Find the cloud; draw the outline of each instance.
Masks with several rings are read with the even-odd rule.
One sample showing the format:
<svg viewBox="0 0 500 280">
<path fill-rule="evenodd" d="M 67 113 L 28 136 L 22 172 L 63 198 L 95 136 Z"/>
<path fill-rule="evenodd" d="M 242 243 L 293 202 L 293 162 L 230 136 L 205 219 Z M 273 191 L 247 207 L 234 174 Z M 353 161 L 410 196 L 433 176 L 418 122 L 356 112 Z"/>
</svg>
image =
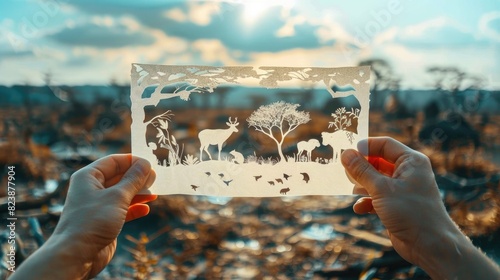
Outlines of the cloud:
<svg viewBox="0 0 500 280">
<path fill-rule="evenodd" d="M 404 28 L 395 38 L 395 42 L 414 47 L 427 48 L 431 48 L 439 46 L 449 46 L 454 47 L 467 46 L 478 42 L 478 41 L 473 32 L 467 28 L 445 17 L 440 17 L 422 23 Z"/>
<path fill-rule="evenodd" d="M 73 0 L 71 4 L 86 12 L 93 14 L 120 16 L 127 14 L 132 16 L 144 26 L 154 29 L 160 29 L 168 36 L 182 38 L 191 42 L 203 39 L 212 40 L 219 40 L 227 47 L 233 50 L 248 51 L 270 51 L 275 52 L 292 48 L 305 48 L 312 49 L 322 45 L 316 33 L 317 25 L 295 18 L 295 22 L 288 22 L 280 16 L 283 7 L 274 5 L 262 10 L 258 20 L 249 24 L 244 21 L 245 5 L 238 2 L 229 2 L 211 1 L 207 3 L 200 3 L 195 1 L 181 2 L 171 2 L 166 4 L 146 5 L 135 7 L 128 7 L 124 4 L 111 5 L 105 2 L 98 9 L 93 5 L 82 0 Z"/>
<path fill-rule="evenodd" d="M 313 49 L 307 49 L 297 48 L 275 52 L 264 52 L 252 53 L 247 64 L 254 65 L 274 65 L 294 67 L 295 66 L 331 67 L 338 66 L 355 66 L 358 61 L 359 52 L 353 53 L 345 46 L 337 44 L 332 46 L 325 46 Z"/>
<path fill-rule="evenodd" d="M 485 45 L 491 42 L 478 36 L 476 31 L 462 25 L 445 17 L 440 17 L 417 24 L 403 28 L 397 27 L 390 28 L 377 35 L 374 39 L 374 44 L 395 43 L 407 46 L 413 48 L 440 48 L 444 47 L 451 48 L 469 47 L 473 45 L 478 46 Z"/>
<path fill-rule="evenodd" d="M 220 12 L 220 3 L 216 2 L 199 3 L 195 2 L 189 2 L 187 8 L 183 9 L 179 7 L 175 7 L 171 9 L 165 11 L 163 15 L 168 18 L 174 20 L 178 22 L 184 22 L 189 21 L 201 26 L 208 25 L 211 21 L 213 16 Z"/>
<path fill-rule="evenodd" d="M 236 65 L 240 63 L 235 59 L 233 57 L 230 52 L 224 45 L 221 41 L 214 39 L 201 39 L 192 43 L 192 47 L 195 51 L 199 53 L 201 57 L 200 58 L 206 63 L 228 65 Z"/>
<path fill-rule="evenodd" d="M 165 11 L 163 15 L 168 18 L 169 18 L 178 22 L 184 22 L 188 20 L 188 15 L 180 8 L 176 7 L 169 10 Z"/>
<path fill-rule="evenodd" d="M 77 46 L 85 46 L 103 48 L 116 48 L 126 46 L 132 46 L 149 45 L 154 43 L 155 39 L 152 35 L 145 32 L 141 32 L 138 25 L 129 19 L 125 20 L 116 20 L 110 17 L 94 17 L 91 21 L 74 26 L 70 25 L 60 31 L 48 36 L 51 39 L 63 44 Z"/>
<path fill-rule="evenodd" d="M 480 19 L 479 22 L 479 29 L 482 33 L 482 34 L 491 39 L 497 42 L 500 42 L 500 11 L 495 11 L 484 14 Z"/>
<path fill-rule="evenodd" d="M 216 15 L 212 13 L 212 17 L 210 23 L 206 25 L 202 25 L 188 20 L 178 21 L 186 16 L 174 15 L 179 12 L 175 7 L 172 17 L 172 11 L 163 13 L 170 13 L 170 17 L 150 15 L 146 17 L 141 16 L 140 20 L 143 24 L 153 28 L 161 28 L 166 34 L 182 38 L 192 42 L 203 39 L 212 39 L 219 40 L 227 47 L 234 50 L 247 51 L 279 51 L 291 48 L 314 48 L 320 45 L 319 40 L 315 33 L 317 27 L 307 23 L 297 24 L 293 25 L 293 34 L 288 30 L 287 32 L 289 36 L 281 37 L 276 36 L 277 31 L 287 24 L 282 18 L 275 16 L 280 14 L 282 8 L 274 6 L 264 10 L 258 20 L 248 26 L 243 19 L 244 7 L 241 5 L 226 3 L 221 3 L 221 11 L 226 9 L 224 13 Z M 222 7 L 225 5 L 233 5 L 231 9 Z M 172 19 L 174 16 L 176 20 Z"/>
<path fill-rule="evenodd" d="M 298 25 L 304 24 L 306 22 L 306 18 L 302 15 L 298 15 L 294 16 L 285 15 L 281 17 L 285 20 L 285 23 L 281 28 L 276 31 L 276 36 L 279 37 L 291 37 L 296 35 L 295 27 Z"/>
<path fill-rule="evenodd" d="M 432 76 L 427 73 L 426 69 L 432 66 L 452 66 L 457 67 L 471 74 L 481 77 L 486 78 L 493 73 L 498 72 L 498 64 L 495 59 L 498 52 L 495 47 L 486 45 L 475 48 L 439 48 L 435 49 L 429 48 L 415 48 L 393 43 L 374 46 L 371 50 L 359 56 L 359 59 L 373 58 L 374 57 L 384 59 L 393 67 L 394 71 L 398 77 L 402 78 L 402 88 L 429 88 L 432 84 Z M 498 88 L 498 84 L 491 84 L 487 87 Z"/>
</svg>

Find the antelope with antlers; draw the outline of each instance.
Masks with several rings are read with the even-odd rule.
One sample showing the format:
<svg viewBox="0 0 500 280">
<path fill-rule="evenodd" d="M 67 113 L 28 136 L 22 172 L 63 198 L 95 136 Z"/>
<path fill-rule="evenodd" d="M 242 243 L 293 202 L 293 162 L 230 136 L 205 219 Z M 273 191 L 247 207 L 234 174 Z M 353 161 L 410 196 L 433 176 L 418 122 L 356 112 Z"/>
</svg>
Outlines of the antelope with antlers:
<svg viewBox="0 0 500 280">
<path fill-rule="evenodd" d="M 200 149 L 200 162 L 203 158 L 203 150 L 209 155 L 210 160 L 212 160 L 211 154 L 208 150 L 210 145 L 218 145 L 218 160 L 222 159 L 221 158 L 221 151 L 222 147 L 226 140 L 230 137 L 233 132 L 238 132 L 237 125 L 239 125 L 236 118 L 234 122 L 231 121 L 231 117 L 229 117 L 229 122 L 225 123 L 230 127 L 226 129 L 205 129 L 199 132 L 198 136 L 201 144 Z"/>
</svg>

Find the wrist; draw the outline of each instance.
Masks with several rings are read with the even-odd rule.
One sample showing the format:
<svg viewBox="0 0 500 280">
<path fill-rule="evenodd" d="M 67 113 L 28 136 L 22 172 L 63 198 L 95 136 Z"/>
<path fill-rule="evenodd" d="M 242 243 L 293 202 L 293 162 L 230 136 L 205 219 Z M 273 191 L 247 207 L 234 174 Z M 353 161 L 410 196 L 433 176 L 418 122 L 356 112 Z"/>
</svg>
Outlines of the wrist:
<svg viewBox="0 0 500 280">
<path fill-rule="evenodd" d="M 431 241 L 427 243 L 427 248 L 421 251 L 418 258 L 418 265 L 423 269 L 434 279 L 499 279 L 500 275 L 500 271 L 497 265 L 495 264 L 477 248 L 473 244 L 468 237 L 463 234 L 455 224 L 444 230 Z"/>
<path fill-rule="evenodd" d="M 48 239 L 46 243 L 40 248 L 47 255 L 52 259 L 51 263 L 53 263 L 59 275 L 63 276 L 64 275 L 73 277 L 75 279 L 86 279 L 92 265 L 91 260 L 85 259 L 83 252 L 84 250 L 78 240 L 72 240 L 63 236 L 59 236 L 55 235 Z"/>
<path fill-rule="evenodd" d="M 18 270 L 12 274 L 11 279 L 15 280 L 20 279 L 33 279 L 35 274 L 37 279 L 87 279 L 91 266 L 91 262 L 82 260 L 77 247 L 69 240 L 62 237 L 55 236 L 51 236 L 44 245 L 37 250 L 26 260 L 21 264 Z"/>
<path fill-rule="evenodd" d="M 426 240 L 422 242 L 417 258 L 417 265 L 423 269 L 434 279 L 448 279 L 447 276 L 453 274 L 458 262 L 461 258 L 464 245 L 472 245 L 466 236 L 464 236 L 456 226 L 452 227 L 446 227 L 438 232 L 428 235 Z"/>
</svg>

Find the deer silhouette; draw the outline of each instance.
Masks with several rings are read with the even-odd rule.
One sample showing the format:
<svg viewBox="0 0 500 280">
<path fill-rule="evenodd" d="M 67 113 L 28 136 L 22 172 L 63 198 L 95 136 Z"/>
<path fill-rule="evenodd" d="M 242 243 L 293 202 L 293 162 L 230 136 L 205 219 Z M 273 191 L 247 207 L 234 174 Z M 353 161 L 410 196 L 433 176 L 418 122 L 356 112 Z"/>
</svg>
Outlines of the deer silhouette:
<svg viewBox="0 0 500 280">
<path fill-rule="evenodd" d="M 231 134 L 239 130 L 235 127 L 240 124 L 238 123 L 236 118 L 234 122 L 231 121 L 231 117 L 229 117 L 229 122 L 225 123 L 230 127 L 226 129 L 205 129 L 199 132 L 198 137 L 200 141 L 201 146 L 200 147 L 200 161 L 204 160 L 203 159 L 203 150 L 209 155 L 210 160 L 212 160 L 211 154 L 208 150 L 210 145 L 218 145 L 218 161 L 221 157 L 221 150 L 224 143 L 229 138 Z"/>
</svg>

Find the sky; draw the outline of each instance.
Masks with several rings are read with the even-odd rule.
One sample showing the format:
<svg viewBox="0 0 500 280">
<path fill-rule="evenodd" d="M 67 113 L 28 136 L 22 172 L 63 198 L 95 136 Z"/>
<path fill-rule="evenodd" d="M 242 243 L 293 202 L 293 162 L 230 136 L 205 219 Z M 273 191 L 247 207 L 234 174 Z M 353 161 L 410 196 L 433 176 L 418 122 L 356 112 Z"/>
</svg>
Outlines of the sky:
<svg viewBox="0 0 500 280">
<path fill-rule="evenodd" d="M 453 66 L 484 79 L 484 87 L 488 89 L 500 89 L 500 0 L 466 1 L 423 0 L 419 1 L 400 0 L 367 1 L 287 0 L 169 1 L 91 0 L 5 0 L 0 11 L 0 85 L 24 84 L 43 85 L 48 72 L 53 84 L 79 85 L 86 84 L 108 84 L 112 81 L 122 84 L 129 84 L 131 63 L 217 65 L 301 66 L 330 67 L 353 66 L 366 59 L 379 58 L 389 62 L 396 76 L 401 79 L 402 88 L 430 88 L 433 78 L 426 70 L 432 66 Z"/>
</svg>

